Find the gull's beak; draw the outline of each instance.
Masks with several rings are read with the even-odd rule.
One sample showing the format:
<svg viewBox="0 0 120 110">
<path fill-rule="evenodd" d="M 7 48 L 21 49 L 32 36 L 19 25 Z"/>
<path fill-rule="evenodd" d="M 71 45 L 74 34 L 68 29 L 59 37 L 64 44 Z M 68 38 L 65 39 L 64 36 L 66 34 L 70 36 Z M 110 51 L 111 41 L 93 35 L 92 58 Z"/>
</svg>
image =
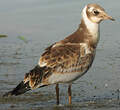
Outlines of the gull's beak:
<svg viewBox="0 0 120 110">
<path fill-rule="evenodd" d="M 110 20 L 115 21 L 115 19 L 107 14 L 106 12 L 103 12 L 103 19 L 106 20 Z"/>
</svg>

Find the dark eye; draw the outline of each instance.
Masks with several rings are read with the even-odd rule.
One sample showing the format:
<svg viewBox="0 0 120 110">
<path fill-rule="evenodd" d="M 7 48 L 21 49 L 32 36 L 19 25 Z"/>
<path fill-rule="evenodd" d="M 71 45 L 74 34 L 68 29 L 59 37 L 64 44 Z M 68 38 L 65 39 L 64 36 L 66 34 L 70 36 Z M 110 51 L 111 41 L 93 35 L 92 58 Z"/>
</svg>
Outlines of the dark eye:
<svg viewBox="0 0 120 110">
<path fill-rule="evenodd" d="M 100 14 L 98 13 L 100 12 L 96 10 L 95 9 L 93 13 L 96 15 Z"/>
</svg>

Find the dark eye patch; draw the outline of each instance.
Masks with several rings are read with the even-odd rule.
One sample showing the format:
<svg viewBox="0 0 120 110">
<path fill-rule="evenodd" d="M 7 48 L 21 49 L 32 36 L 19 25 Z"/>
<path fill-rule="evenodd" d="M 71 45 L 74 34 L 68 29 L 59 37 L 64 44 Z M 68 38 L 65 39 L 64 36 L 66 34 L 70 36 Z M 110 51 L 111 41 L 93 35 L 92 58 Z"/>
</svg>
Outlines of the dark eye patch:
<svg viewBox="0 0 120 110">
<path fill-rule="evenodd" d="M 94 14 L 97 15 L 99 14 L 99 11 L 95 10 L 94 9 Z"/>
</svg>

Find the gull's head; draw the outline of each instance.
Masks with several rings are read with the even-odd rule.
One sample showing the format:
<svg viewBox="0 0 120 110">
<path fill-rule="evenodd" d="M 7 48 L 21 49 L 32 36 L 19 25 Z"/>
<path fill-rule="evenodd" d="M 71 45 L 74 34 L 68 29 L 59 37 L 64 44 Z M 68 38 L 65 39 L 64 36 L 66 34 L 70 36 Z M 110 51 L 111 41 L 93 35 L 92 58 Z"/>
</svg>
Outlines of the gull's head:
<svg viewBox="0 0 120 110">
<path fill-rule="evenodd" d="M 104 20 L 110 20 L 114 21 L 114 19 L 105 12 L 105 11 L 100 5 L 96 4 L 89 4 L 86 6 L 85 7 L 82 12 L 82 16 L 84 20 L 84 18 L 87 19 L 85 18 L 86 16 L 88 20 L 89 19 L 91 22 L 99 24 L 97 23 L 99 23 Z"/>
</svg>

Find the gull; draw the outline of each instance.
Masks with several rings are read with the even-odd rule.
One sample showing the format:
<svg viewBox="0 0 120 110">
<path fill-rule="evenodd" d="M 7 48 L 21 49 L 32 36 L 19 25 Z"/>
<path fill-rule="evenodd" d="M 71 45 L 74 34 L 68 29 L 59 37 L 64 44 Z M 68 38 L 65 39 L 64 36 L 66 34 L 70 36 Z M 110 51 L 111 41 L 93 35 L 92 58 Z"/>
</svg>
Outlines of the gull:
<svg viewBox="0 0 120 110">
<path fill-rule="evenodd" d="M 82 17 L 81 22 L 77 30 L 69 36 L 58 42 L 56 42 L 47 48 L 45 50 L 41 56 L 39 60 L 37 65 L 24 76 L 24 80 L 19 83 L 14 89 L 4 94 L 4 96 L 6 96 L 19 95 L 24 93 L 27 91 L 55 84 L 56 85 L 55 90 L 56 88 L 56 103 L 59 104 L 59 84 L 63 83 L 67 83 L 68 85 L 68 98 L 69 104 L 71 104 L 72 94 L 71 90 L 72 82 L 76 80 L 86 73 L 88 71 L 92 64 L 95 57 L 96 49 L 99 40 L 100 34 L 100 30 L 99 25 L 101 21 L 106 20 L 115 20 L 110 16 L 109 16 L 101 6 L 97 4 L 88 4 L 83 8 L 82 13 Z"/>
</svg>

